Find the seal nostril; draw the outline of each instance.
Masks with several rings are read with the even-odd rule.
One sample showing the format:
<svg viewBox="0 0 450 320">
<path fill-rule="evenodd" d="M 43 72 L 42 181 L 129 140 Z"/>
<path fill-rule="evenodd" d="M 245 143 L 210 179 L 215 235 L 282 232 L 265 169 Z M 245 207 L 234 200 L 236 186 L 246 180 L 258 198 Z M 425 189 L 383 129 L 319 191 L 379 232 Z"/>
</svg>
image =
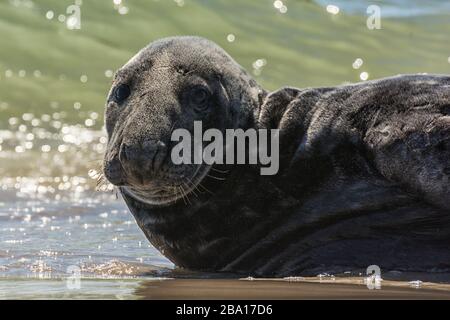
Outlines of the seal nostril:
<svg viewBox="0 0 450 320">
<path fill-rule="evenodd" d="M 155 171 L 155 172 L 159 170 L 166 156 L 166 147 L 165 143 L 159 140 L 147 139 L 142 144 L 142 148 L 145 155 L 145 166 L 148 170 Z"/>
<path fill-rule="evenodd" d="M 117 161 L 120 166 L 122 171 L 127 174 L 127 178 L 133 177 L 136 178 L 143 178 L 147 179 L 154 176 L 160 169 L 165 160 L 168 153 L 166 144 L 162 141 L 150 139 L 146 139 L 139 143 L 130 145 L 123 142 L 120 147 L 119 156 Z M 140 175 L 142 177 L 136 177 Z"/>
<path fill-rule="evenodd" d="M 145 168 L 150 171 L 154 170 L 154 164 L 153 166 L 154 159 L 158 151 L 158 146 L 155 140 L 150 139 L 146 139 L 142 144 L 142 150 L 144 154 L 145 160 Z"/>
<path fill-rule="evenodd" d="M 120 185 L 124 183 L 123 175 L 122 172 L 122 168 L 120 162 L 117 158 L 111 160 L 106 162 L 104 168 L 104 172 L 105 176 L 109 182 L 115 185 Z"/>
<path fill-rule="evenodd" d="M 153 168 L 155 171 L 159 171 L 167 155 L 167 147 L 165 143 L 161 141 L 158 141 L 157 144 L 157 151 L 154 157 L 153 162 Z"/>
<path fill-rule="evenodd" d="M 133 161 L 137 161 L 140 156 L 140 149 L 129 145 L 123 144 L 121 147 L 120 155 L 120 159 L 122 160 Z"/>
<path fill-rule="evenodd" d="M 157 144 L 155 140 L 150 140 L 146 139 L 142 144 L 143 151 L 147 154 L 145 155 L 149 155 L 157 151 Z"/>
<path fill-rule="evenodd" d="M 132 160 L 134 157 L 134 149 L 133 151 L 132 147 L 125 145 L 124 148 L 125 157 L 129 160 Z"/>
</svg>

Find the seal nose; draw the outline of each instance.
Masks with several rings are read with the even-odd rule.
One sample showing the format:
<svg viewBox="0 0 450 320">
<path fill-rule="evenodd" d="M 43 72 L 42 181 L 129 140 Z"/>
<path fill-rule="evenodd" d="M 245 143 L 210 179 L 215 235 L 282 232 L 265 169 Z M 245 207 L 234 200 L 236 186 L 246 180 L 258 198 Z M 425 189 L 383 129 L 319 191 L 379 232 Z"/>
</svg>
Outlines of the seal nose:
<svg viewBox="0 0 450 320">
<path fill-rule="evenodd" d="M 150 172 L 157 172 L 160 168 L 167 154 L 167 149 L 166 144 L 161 141 L 157 140 L 149 139 L 145 139 L 142 143 L 129 145 L 125 143 L 122 144 L 121 151 L 119 156 L 120 160 L 127 163 L 127 165 L 132 166 L 137 172 L 141 171 Z"/>
<path fill-rule="evenodd" d="M 141 156 L 142 154 L 140 148 L 134 145 L 131 145 L 123 144 L 121 149 L 121 153 L 120 158 L 127 161 L 133 162 L 137 162 Z"/>
<path fill-rule="evenodd" d="M 122 172 L 122 168 L 119 159 L 115 158 L 109 161 L 105 161 L 103 170 L 106 177 L 108 181 L 114 185 L 122 185 L 124 182 L 124 180 Z"/>
</svg>

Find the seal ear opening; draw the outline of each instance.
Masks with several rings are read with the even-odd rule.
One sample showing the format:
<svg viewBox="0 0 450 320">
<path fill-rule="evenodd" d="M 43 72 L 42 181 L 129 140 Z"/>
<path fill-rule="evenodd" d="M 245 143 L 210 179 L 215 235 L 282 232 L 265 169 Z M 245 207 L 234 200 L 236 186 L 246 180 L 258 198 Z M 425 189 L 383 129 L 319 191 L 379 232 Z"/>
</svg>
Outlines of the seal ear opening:
<svg viewBox="0 0 450 320">
<path fill-rule="evenodd" d="M 231 70 L 226 69 L 218 75 L 218 79 L 221 86 L 226 94 L 229 101 L 230 111 L 232 115 L 234 127 L 245 129 L 250 127 L 254 127 L 259 116 L 260 110 L 267 93 L 245 70 L 239 67 L 239 71 Z"/>
</svg>

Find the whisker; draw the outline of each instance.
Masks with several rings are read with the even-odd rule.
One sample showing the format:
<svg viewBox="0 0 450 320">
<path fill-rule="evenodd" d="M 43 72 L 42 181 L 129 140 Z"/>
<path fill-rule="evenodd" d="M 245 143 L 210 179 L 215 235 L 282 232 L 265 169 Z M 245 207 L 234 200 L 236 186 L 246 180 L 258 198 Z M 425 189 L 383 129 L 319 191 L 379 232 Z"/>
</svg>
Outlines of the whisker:
<svg viewBox="0 0 450 320">
<path fill-rule="evenodd" d="M 197 185 L 200 187 L 210 194 L 213 195 L 213 192 L 209 190 L 204 186 L 200 183 Z"/>
<path fill-rule="evenodd" d="M 101 158 L 95 159 L 91 159 L 86 161 L 87 163 L 98 162 L 103 162 L 103 157 Z"/>
<path fill-rule="evenodd" d="M 193 192 L 194 196 L 198 198 L 198 196 L 195 191 L 194 189 L 196 188 L 192 189 L 192 194 Z M 184 185 L 188 188 L 189 188 L 189 185 L 187 183 L 183 182 Z"/>
<path fill-rule="evenodd" d="M 201 194 L 205 193 L 199 189 L 197 185 L 195 185 L 191 182 L 195 190 L 196 190 Z"/>
<path fill-rule="evenodd" d="M 175 186 L 174 184 L 174 188 L 175 188 L 177 194 L 180 194 L 181 198 L 182 198 L 185 205 L 187 205 L 185 198 L 179 187 L 180 186 Z"/>
<path fill-rule="evenodd" d="M 181 189 L 185 196 L 188 203 L 191 204 L 190 200 L 189 199 L 188 194 L 187 194 L 182 186 L 180 186 Z"/>
<path fill-rule="evenodd" d="M 96 185 L 95 190 L 98 191 L 105 192 L 109 191 L 114 192 L 117 188 L 117 187 L 110 184 L 109 182 L 103 174 L 104 173 L 99 173 L 96 178 Z M 112 189 L 110 191 L 109 189 L 111 185 L 112 187 Z"/>
<path fill-rule="evenodd" d="M 188 178 L 186 178 L 189 184 L 190 183 L 192 185 L 193 189 L 197 190 L 199 194 L 203 194 L 204 192 L 199 189 L 198 188 L 196 184 L 192 182 L 192 179 Z"/>
<path fill-rule="evenodd" d="M 178 191 L 176 186 L 177 185 L 173 184 L 169 187 L 173 190 L 170 191 L 175 194 L 175 198 L 178 199 L 179 199 L 178 195 Z"/>
<path fill-rule="evenodd" d="M 217 180 L 224 181 L 226 180 L 226 178 L 222 178 L 210 175 L 211 174 L 207 174 L 207 176 Z"/>
<path fill-rule="evenodd" d="M 173 121 L 175 122 L 173 123 L 171 128 L 169 132 L 172 132 L 175 127 L 176 123 L 177 125 L 178 120 L 175 120 L 177 121 Z"/>
<path fill-rule="evenodd" d="M 187 204 L 184 194 L 183 194 L 181 186 L 178 186 L 179 189 L 182 196 L 183 202 L 184 200 L 185 205 L 187 205 Z"/>
<path fill-rule="evenodd" d="M 188 183 L 193 187 L 193 189 L 197 190 L 201 195 L 203 192 L 197 188 L 196 183 L 195 185 L 192 181 L 192 179 L 188 178 L 186 178 Z"/>
<path fill-rule="evenodd" d="M 216 171 L 216 172 L 225 174 L 229 172 L 229 170 L 222 170 L 212 167 L 211 166 L 211 170 Z"/>
</svg>

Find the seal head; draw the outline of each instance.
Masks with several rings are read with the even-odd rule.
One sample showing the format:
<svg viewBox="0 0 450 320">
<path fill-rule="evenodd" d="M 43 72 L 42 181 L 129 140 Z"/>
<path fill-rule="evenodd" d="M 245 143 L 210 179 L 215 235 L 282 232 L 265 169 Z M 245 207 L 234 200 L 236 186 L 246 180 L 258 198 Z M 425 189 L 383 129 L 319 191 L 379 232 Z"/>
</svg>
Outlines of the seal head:
<svg viewBox="0 0 450 320">
<path fill-rule="evenodd" d="M 229 128 L 247 128 L 253 126 L 263 91 L 251 77 L 222 49 L 215 44 L 205 39 L 197 37 L 177 37 L 162 39 L 152 43 L 137 54 L 117 72 L 108 97 L 105 116 L 108 139 L 107 151 L 104 160 L 104 171 L 106 178 L 124 192 L 145 203 L 153 205 L 166 205 L 176 201 L 192 191 L 201 181 L 209 171 L 209 166 L 204 164 L 193 164 L 173 165 L 170 155 L 172 147 L 171 137 L 172 131 L 181 127 L 193 133 L 194 121 L 201 121 L 204 130 L 211 128 L 222 130 Z"/>
</svg>

